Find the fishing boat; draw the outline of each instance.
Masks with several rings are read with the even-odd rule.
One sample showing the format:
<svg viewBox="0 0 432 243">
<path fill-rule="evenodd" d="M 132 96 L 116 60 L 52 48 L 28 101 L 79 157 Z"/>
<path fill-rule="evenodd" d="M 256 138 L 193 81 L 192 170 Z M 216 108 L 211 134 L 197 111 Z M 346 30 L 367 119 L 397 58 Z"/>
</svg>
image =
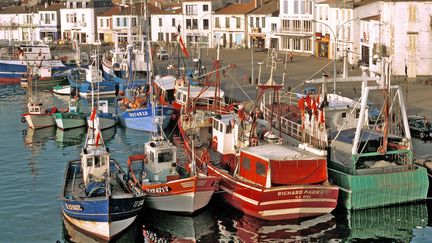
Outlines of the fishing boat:
<svg viewBox="0 0 432 243">
<path fill-rule="evenodd" d="M 82 231 L 87 232 L 105 240 L 110 240 L 131 225 L 141 211 L 144 204 L 145 194 L 139 187 L 135 185 L 128 179 L 126 174 L 121 167 L 115 160 L 110 158 L 110 154 L 108 149 L 101 138 L 100 131 L 96 124 L 94 129 L 88 129 L 87 135 L 84 147 L 81 153 L 81 159 L 69 161 L 66 167 L 61 197 L 62 203 L 62 212 L 65 219 L 73 225 L 77 227 Z"/>
<path fill-rule="evenodd" d="M 27 87 L 30 85 L 35 85 L 37 81 L 37 87 L 40 88 L 45 88 L 50 87 L 54 85 L 62 85 L 67 83 L 67 79 L 66 75 L 58 74 L 54 72 L 52 72 L 52 68 L 51 67 L 39 66 L 29 66 L 28 65 L 26 74 L 21 78 L 21 86 L 23 87 Z M 67 73 L 67 71 L 63 71 L 63 73 Z"/>
<path fill-rule="evenodd" d="M 153 209 L 164 211 L 191 214 L 206 206 L 210 200 L 215 190 L 217 191 L 220 177 L 214 176 L 208 176 L 196 170 L 193 162 L 191 166 L 192 170 L 188 172 L 181 170 L 181 167 L 176 163 L 178 159 L 177 154 L 178 148 L 164 137 L 162 129 L 160 129 L 159 135 L 153 135 L 150 140 L 144 144 L 144 153 L 136 155 L 129 156 L 128 161 L 129 175 L 135 183 L 141 185 L 142 189 L 147 193 L 146 206 Z"/>
<path fill-rule="evenodd" d="M 69 96 L 71 95 L 73 91 L 72 92 L 73 88 L 72 89 L 70 85 L 69 85 L 58 85 L 54 86 L 52 90 L 54 94 L 63 95 L 69 95 Z"/>
<path fill-rule="evenodd" d="M 59 113 L 55 113 L 52 115 L 54 118 L 55 123 L 58 128 L 62 130 L 70 129 L 85 126 L 86 124 L 86 115 L 83 111 L 82 113 L 79 105 L 79 101 L 77 97 L 71 97 L 69 103 L 69 108 L 67 112 Z"/>
<path fill-rule="evenodd" d="M 274 128 L 272 122 L 260 120 L 258 108 L 255 104 L 248 118 L 243 105 L 239 105 L 238 109 L 229 109 L 230 105 L 225 104 L 219 99 L 215 99 L 206 106 L 200 106 L 195 103 L 196 99 L 192 99 L 183 108 L 183 112 L 178 123 L 181 136 L 187 145 L 186 150 L 190 153 L 196 155 L 197 164 L 207 170 L 208 174 L 222 177 L 219 188 L 225 193 L 221 194 L 225 201 L 247 215 L 266 220 L 282 220 L 303 218 L 326 214 L 332 211 L 336 206 L 338 195 L 338 187 L 328 183 L 326 154 L 311 147 L 306 142 L 298 147 L 288 145 L 283 143 L 282 137 L 273 132 Z M 283 85 L 275 83 L 271 75 L 268 82 L 258 85 L 259 92 L 256 104 L 259 104 L 263 93 L 270 90 L 276 95 Z M 218 63 L 216 63 L 216 80 L 214 85 L 217 91 L 220 87 L 220 81 L 218 73 Z M 202 145 L 198 147 L 189 145 L 196 140 Z M 213 97 L 218 97 L 217 92 Z M 211 151 L 207 149 L 210 145 Z"/>
<path fill-rule="evenodd" d="M 56 125 L 53 116 L 58 111 L 56 107 L 46 108 L 44 106 L 42 102 L 38 101 L 35 97 L 30 97 L 28 104 L 27 102 L 28 113 L 21 114 L 22 118 L 22 122 L 27 122 L 28 126 L 31 128 L 35 129 L 47 127 Z"/>
<path fill-rule="evenodd" d="M 97 111 L 95 114 L 95 119 L 97 120 L 101 130 L 104 130 L 115 126 L 117 122 L 117 118 L 114 114 L 109 112 L 108 105 L 108 101 L 106 100 L 97 100 L 97 105 L 96 103 Z M 87 125 L 93 129 L 90 114 L 87 118 Z"/>
<path fill-rule="evenodd" d="M 406 109 L 403 94 L 401 87 L 390 83 L 391 71 L 391 58 L 384 58 L 380 64 L 381 68 L 374 76 L 368 75 L 365 68 L 361 77 L 338 78 L 330 81 L 327 76 L 317 80 L 309 80 L 308 83 L 322 85 L 322 92 L 323 102 L 318 102 L 320 115 L 319 121 L 327 128 L 325 137 L 329 139 L 329 154 L 328 171 L 330 180 L 340 188 L 339 204 L 351 210 L 381 207 L 396 204 L 409 203 L 426 199 L 429 183 L 426 169 L 413 163 L 412 141 L 406 114 Z M 362 83 L 362 92 L 359 100 L 354 100 L 335 94 L 327 94 L 325 84 L 335 82 L 358 82 Z M 379 118 L 370 123 L 368 116 L 368 102 L 373 100 L 376 107 L 381 107 Z M 277 115 L 273 113 L 276 120 L 281 120 L 282 123 L 292 123 L 293 121 Z M 299 108 L 301 114 L 305 113 L 310 107 L 304 106 Z M 268 109 L 264 112 L 264 116 L 271 116 L 272 112 Z M 288 104 L 289 100 L 279 100 L 278 104 Z M 283 132 L 297 138 L 286 129 L 282 128 Z M 299 98 L 313 100 L 313 96 Z M 287 106 L 287 110 L 296 110 Z M 262 107 L 269 106 L 262 103 Z M 297 126 L 304 126 L 301 122 Z"/>
<path fill-rule="evenodd" d="M 26 74 L 28 66 L 37 66 L 50 67 L 56 70 L 61 70 L 67 68 L 60 60 L 52 58 L 50 50 L 48 45 L 40 44 L 29 44 L 27 45 L 21 45 L 17 47 L 2 48 L 0 51 L 2 55 L 0 59 L 0 70 L 3 70 L 0 74 L 0 82 L 16 82 L 16 83 L 20 82 L 22 77 Z"/>
</svg>

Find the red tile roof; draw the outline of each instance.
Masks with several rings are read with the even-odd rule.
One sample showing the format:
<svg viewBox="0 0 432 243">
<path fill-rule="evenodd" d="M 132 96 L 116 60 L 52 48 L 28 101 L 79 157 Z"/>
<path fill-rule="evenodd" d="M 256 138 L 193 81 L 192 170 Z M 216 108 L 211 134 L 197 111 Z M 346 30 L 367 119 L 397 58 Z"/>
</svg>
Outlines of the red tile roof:
<svg viewBox="0 0 432 243">
<path fill-rule="evenodd" d="M 225 7 L 220 8 L 215 11 L 215 14 L 225 14 L 223 15 L 230 14 L 246 14 L 250 12 L 255 9 L 255 0 L 251 0 L 247 3 L 234 3 L 230 4 Z"/>
</svg>

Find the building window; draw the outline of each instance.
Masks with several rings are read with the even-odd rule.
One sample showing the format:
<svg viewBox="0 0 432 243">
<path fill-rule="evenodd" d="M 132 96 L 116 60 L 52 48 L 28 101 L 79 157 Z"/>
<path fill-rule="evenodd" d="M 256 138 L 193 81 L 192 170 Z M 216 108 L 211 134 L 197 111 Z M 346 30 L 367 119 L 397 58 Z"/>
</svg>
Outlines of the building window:
<svg viewBox="0 0 432 243">
<path fill-rule="evenodd" d="M 42 14 L 40 14 L 40 18 L 43 23 L 44 20 L 44 15 Z"/>
<path fill-rule="evenodd" d="M 288 8 L 289 0 L 284 0 L 283 3 L 283 14 L 288 14 Z"/>
<path fill-rule="evenodd" d="M 311 21 L 305 21 L 303 22 L 304 26 L 304 31 L 307 32 L 312 32 L 312 28 Z"/>
<path fill-rule="evenodd" d="M 209 28 L 209 20 L 208 19 L 204 19 L 203 22 L 203 29 L 208 30 Z"/>
<path fill-rule="evenodd" d="M 282 30 L 284 31 L 288 31 L 290 28 L 290 20 L 282 20 Z"/>
<path fill-rule="evenodd" d="M 408 47 L 410 52 L 415 52 L 417 45 L 417 34 L 408 34 L 408 45 L 409 45 Z"/>
<path fill-rule="evenodd" d="M 290 38 L 284 37 L 282 39 L 282 49 L 283 49 L 287 50 L 291 48 L 290 45 Z"/>
<path fill-rule="evenodd" d="M 298 14 L 299 12 L 299 0 L 294 0 L 294 14 Z"/>
<path fill-rule="evenodd" d="M 249 27 L 254 27 L 253 24 L 253 17 L 250 17 L 250 18 L 249 22 L 251 26 Z"/>
<path fill-rule="evenodd" d="M 301 21 L 299 20 L 293 20 L 293 27 L 294 31 L 300 31 L 301 29 Z"/>
<path fill-rule="evenodd" d="M 240 18 L 236 18 L 236 28 L 239 29 L 241 28 L 241 19 Z"/>
<path fill-rule="evenodd" d="M 262 17 L 261 21 L 262 19 L 261 23 L 261 27 L 264 28 L 265 28 L 265 17 Z"/>
<path fill-rule="evenodd" d="M 277 25 L 274 23 L 272 23 L 271 26 L 271 31 L 276 31 L 277 29 Z"/>
<path fill-rule="evenodd" d="M 133 18 L 131 19 L 132 21 L 132 25 L 133 27 L 137 26 L 137 18 Z"/>
<path fill-rule="evenodd" d="M 186 14 L 191 15 L 196 15 L 197 13 L 197 5 L 186 5 Z"/>
<path fill-rule="evenodd" d="M 301 14 L 305 14 L 306 13 L 305 8 L 305 4 L 304 0 L 301 0 L 300 3 L 300 12 Z"/>
<path fill-rule="evenodd" d="M 100 19 L 100 27 L 103 27 L 103 19 Z"/>
<path fill-rule="evenodd" d="M 304 51 L 311 51 L 312 41 L 311 39 L 304 39 Z"/>
<path fill-rule="evenodd" d="M 193 27 L 192 25 L 193 29 L 198 29 L 198 20 L 197 19 L 193 19 L 192 21 Z"/>
<path fill-rule="evenodd" d="M 55 14 L 53 12 L 51 15 L 51 20 L 54 21 L 55 19 Z"/>
<path fill-rule="evenodd" d="M 162 32 L 158 32 L 158 41 L 163 41 L 163 39 L 164 33 Z"/>
<path fill-rule="evenodd" d="M 128 23 L 127 18 L 123 18 L 123 26 L 126 26 L 124 27 L 128 26 Z"/>
<path fill-rule="evenodd" d="M 220 24 L 219 17 L 216 17 L 215 20 L 215 28 L 220 28 Z"/>
<path fill-rule="evenodd" d="M 175 27 L 176 26 L 175 19 L 176 18 L 172 18 L 172 27 Z"/>
<path fill-rule="evenodd" d="M 109 27 L 110 27 L 110 20 L 108 19 L 106 19 L 106 26 Z"/>
<path fill-rule="evenodd" d="M 301 39 L 297 38 L 293 38 L 293 50 L 297 50 L 300 51 L 301 49 Z"/>
<path fill-rule="evenodd" d="M 417 11 L 415 6 L 414 5 L 410 5 L 408 9 L 409 11 L 409 21 L 411 22 L 416 21 L 416 13 Z"/>
<path fill-rule="evenodd" d="M 80 21 L 85 22 L 85 14 L 82 14 L 82 20 Z"/>
<path fill-rule="evenodd" d="M 225 26 L 227 29 L 230 28 L 230 17 L 226 17 L 225 20 Z"/>
<path fill-rule="evenodd" d="M 203 12 L 207 12 L 208 10 L 208 6 L 209 5 L 205 4 L 203 6 Z"/>
<path fill-rule="evenodd" d="M 120 18 L 116 18 L 116 26 L 119 27 L 120 27 Z"/>
<path fill-rule="evenodd" d="M 255 18 L 256 22 L 255 27 L 257 27 L 258 29 L 259 25 L 259 17 L 257 17 Z"/>
<path fill-rule="evenodd" d="M 192 29 L 192 23 L 191 19 L 186 19 L 186 29 Z"/>
<path fill-rule="evenodd" d="M 162 18 L 158 18 L 159 27 L 162 27 Z"/>
</svg>

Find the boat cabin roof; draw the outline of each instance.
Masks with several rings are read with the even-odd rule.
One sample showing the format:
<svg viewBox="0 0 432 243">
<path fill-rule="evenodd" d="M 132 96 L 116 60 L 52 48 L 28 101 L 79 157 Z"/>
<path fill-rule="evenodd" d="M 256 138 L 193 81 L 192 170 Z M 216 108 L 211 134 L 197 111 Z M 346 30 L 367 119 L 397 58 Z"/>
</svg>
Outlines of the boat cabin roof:
<svg viewBox="0 0 432 243">
<path fill-rule="evenodd" d="M 328 94 L 327 96 L 329 104 L 329 108 L 332 109 L 350 109 L 354 107 L 357 102 L 349 98 L 345 97 L 335 94 Z M 359 106 L 358 106 L 359 108 L 361 107 Z"/>
<path fill-rule="evenodd" d="M 190 97 L 193 98 L 197 97 L 201 92 L 203 88 L 204 87 L 194 86 L 190 86 Z M 208 87 L 208 89 L 202 94 L 201 94 L 200 98 L 210 98 L 214 97 L 215 91 L 215 87 Z M 180 92 L 184 93 L 182 94 L 187 94 L 188 92 L 188 87 L 180 87 L 177 90 Z M 223 98 L 224 96 L 224 91 L 220 90 L 220 96 L 218 97 Z"/>
<path fill-rule="evenodd" d="M 277 144 L 265 144 L 262 145 L 251 147 L 242 148 L 241 151 L 263 159 L 268 161 L 273 160 L 279 160 L 277 161 L 286 160 L 302 160 L 317 159 L 321 157 L 314 154 L 296 147 Z"/>
<path fill-rule="evenodd" d="M 170 90 L 174 90 L 175 88 L 175 83 L 176 79 L 174 76 L 168 75 L 170 76 L 166 76 L 158 78 L 155 79 L 154 82 L 155 83 L 163 90 L 165 91 Z"/>
<path fill-rule="evenodd" d="M 336 141 L 338 141 L 351 144 L 353 143 L 356 131 L 356 128 L 352 128 L 341 131 L 340 132 L 338 136 L 338 132 L 335 132 L 331 134 L 331 138 L 333 141 L 336 137 Z M 360 136 L 360 142 L 364 142 L 368 140 L 379 140 L 382 136 L 382 134 L 372 130 L 362 130 Z"/>
</svg>

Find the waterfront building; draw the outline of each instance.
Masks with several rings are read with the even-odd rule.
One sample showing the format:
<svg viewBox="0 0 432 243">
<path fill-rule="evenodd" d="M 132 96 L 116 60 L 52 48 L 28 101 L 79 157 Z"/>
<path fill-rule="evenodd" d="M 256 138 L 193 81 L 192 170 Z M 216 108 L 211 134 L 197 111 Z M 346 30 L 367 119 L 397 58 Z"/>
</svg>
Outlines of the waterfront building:
<svg viewBox="0 0 432 243">
<path fill-rule="evenodd" d="M 0 35 L 0 39 L 5 39 L 15 41 L 23 41 L 27 42 L 39 40 L 39 16 L 37 12 L 37 8 L 33 7 L 30 8 L 25 6 L 13 6 L 0 11 L 0 20 L 1 26 Z"/>
<path fill-rule="evenodd" d="M 177 8 L 177 9 L 165 11 L 161 10 L 157 13 L 153 13 L 151 16 L 151 41 L 158 44 L 160 46 L 164 46 L 171 45 L 171 43 L 174 47 L 176 42 L 177 44 L 178 26 L 183 26 L 183 18 L 181 14 L 181 8 Z"/>
<path fill-rule="evenodd" d="M 355 22 L 359 20 L 354 17 L 353 3 L 349 1 L 316 1 L 314 19 L 314 55 L 318 57 L 325 57 L 331 59 L 339 59 L 346 55 L 347 57 L 348 63 L 352 64 L 357 63 L 360 58 L 360 52 L 358 47 L 354 46 L 354 30 Z"/>
<path fill-rule="evenodd" d="M 279 28 L 279 0 L 255 0 L 257 8 L 247 14 L 247 18 L 251 24 L 249 35 L 249 39 L 252 38 L 255 47 L 264 48 L 279 48 L 279 41 L 280 37 L 277 35 L 277 31 Z M 250 43 L 250 41 L 247 42 Z"/>
<path fill-rule="evenodd" d="M 85 43 L 89 44 L 93 43 L 96 39 L 96 16 L 104 12 L 108 9 L 113 6 L 111 0 L 67 0 L 64 8 L 60 9 L 61 17 L 61 28 L 62 38 L 68 40 L 74 39 L 79 41 L 79 43 Z"/>
<path fill-rule="evenodd" d="M 37 9 L 38 11 L 40 22 L 39 29 L 40 29 L 39 33 L 40 33 L 39 39 L 45 42 L 49 42 L 54 41 L 61 38 L 60 33 L 61 28 L 60 21 L 60 9 L 65 5 L 61 4 L 50 4 L 46 3 L 43 5 L 38 5 Z"/>
<path fill-rule="evenodd" d="M 279 50 L 289 50 L 295 53 L 313 54 L 313 27 L 312 29 L 313 21 L 313 8 L 315 3 L 311 0 L 280 0 L 280 12 L 279 16 L 280 20 L 280 28 L 277 33 L 280 37 L 280 41 Z"/>
<path fill-rule="evenodd" d="M 359 46 L 361 54 L 361 62 L 370 67 L 371 70 L 376 70 L 379 66 L 378 59 L 383 56 L 393 56 L 393 75 L 417 79 L 423 79 L 432 75 L 432 44 L 430 40 L 432 39 L 432 1 L 359 1 L 354 4 L 354 14 L 360 19 L 358 31 L 355 34 L 355 45 Z"/>
<path fill-rule="evenodd" d="M 248 3 L 241 3 L 243 2 L 229 4 L 225 7 L 216 10 L 214 14 L 214 35 L 215 41 L 225 48 L 232 48 L 251 47 L 257 39 L 252 37 L 250 34 L 253 30 L 254 34 L 259 34 L 257 30 L 261 29 L 260 25 L 261 18 L 257 18 L 257 22 L 253 23 L 254 19 L 246 19 L 247 14 L 256 8 L 256 0 L 250 0 Z"/>
</svg>

